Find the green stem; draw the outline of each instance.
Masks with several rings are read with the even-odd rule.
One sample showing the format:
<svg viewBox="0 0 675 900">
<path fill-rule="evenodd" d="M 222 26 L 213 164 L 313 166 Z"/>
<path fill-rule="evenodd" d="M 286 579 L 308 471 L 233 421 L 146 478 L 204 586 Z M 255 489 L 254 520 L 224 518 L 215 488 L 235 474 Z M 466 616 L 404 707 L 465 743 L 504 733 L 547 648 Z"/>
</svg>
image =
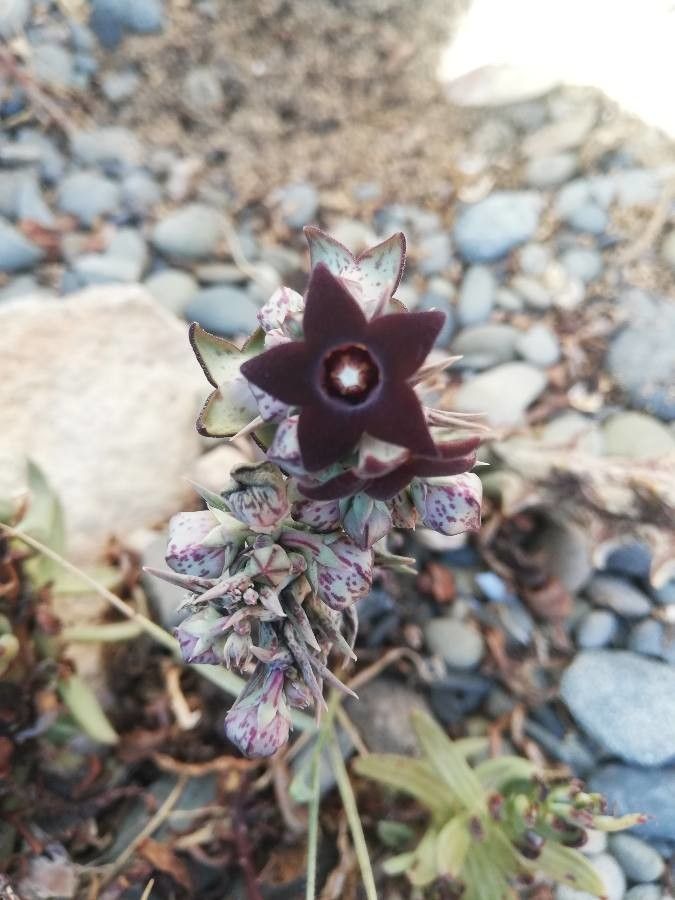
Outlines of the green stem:
<svg viewBox="0 0 675 900">
<path fill-rule="evenodd" d="M 100 596 L 106 600 L 120 613 L 137 624 L 140 629 L 160 644 L 169 650 L 176 660 L 182 662 L 178 641 L 161 627 L 134 609 L 124 601 L 55 551 L 26 533 L 19 529 L 0 523 L 0 529 L 10 537 L 21 541 L 86 583 Z M 197 664 L 190 666 L 203 677 L 234 697 L 238 696 L 246 683 L 236 675 L 223 667 Z M 313 732 L 317 730 L 314 721 L 308 716 L 293 709 L 292 715 L 294 726 L 303 731 Z"/>
<path fill-rule="evenodd" d="M 355 797 L 335 732 L 331 726 L 330 732 L 329 749 L 332 765 L 338 788 L 349 825 L 353 843 L 360 869 L 367 900 L 378 900 L 373 872 L 363 830 L 358 811 Z"/>
<path fill-rule="evenodd" d="M 307 865 L 306 892 L 306 900 L 314 900 L 316 893 L 316 882 L 319 834 L 320 782 L 321 758 L 329 733 L 332 729 L 332 723 L 342 698 L 337 691 L 333 691 L 329 698 L 328 707 L 320 726 L 312 752 L 311 771 L 311 797 L 308 810 Z"/>
</svg>

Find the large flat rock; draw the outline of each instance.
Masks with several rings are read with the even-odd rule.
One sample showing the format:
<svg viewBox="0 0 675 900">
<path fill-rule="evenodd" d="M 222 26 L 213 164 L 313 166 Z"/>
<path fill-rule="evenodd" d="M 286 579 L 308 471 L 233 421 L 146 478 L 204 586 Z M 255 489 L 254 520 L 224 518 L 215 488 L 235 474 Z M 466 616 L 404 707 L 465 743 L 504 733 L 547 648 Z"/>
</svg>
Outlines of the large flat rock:
<svg viewBox="0 0 675 900">
<path fill-rule="evenodd" d="M 148 293 L 136 286 L 101 286 L 60 300 L 29 298 L 0 304 L 0 368 L 3 374 L 0 395 L 0 498 L 18 492 L 25 486 L 25 459 L 30 456 L 44 471 L 64 501 L 70 557 L 85 563 L 99 557 L 110 535 L 124 536 L 130 529 L 156 524 L 180 508 L 191 492 L 183 477 L 201 451 L 194 425 L 199 406 L 208 389 L 188 343 L 186 326 L 162 309 Z"/>
</svg>

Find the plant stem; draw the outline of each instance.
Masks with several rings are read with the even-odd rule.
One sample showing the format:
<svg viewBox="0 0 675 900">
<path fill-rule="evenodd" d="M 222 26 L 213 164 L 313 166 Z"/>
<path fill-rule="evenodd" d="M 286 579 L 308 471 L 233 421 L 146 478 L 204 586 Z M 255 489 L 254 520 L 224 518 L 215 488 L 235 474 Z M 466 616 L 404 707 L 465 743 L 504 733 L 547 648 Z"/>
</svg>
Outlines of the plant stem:
<svg viewBox="0 0 675 900">
<path fill-rule="evenodd" d="M 320 726 L 312 753 L 311 778 L 311 798 L 308 811 L 307 863 L 306 900 L 315 900 L 319 830 L 320 784 L 321 757 L 330 731 L 332 731 L 332 723 L 342 699 L 338 691 L 332 691 L 328 703 L 328 707 Z"/>
<path fill-rule="evenodd" d="M 93 578 L 46 545 L 19 529 L 0 522 L 0 529 L 10 537 L 19 540 L 54 562 L 89 585 L 97 594 L 106 600 L 120 613 L 137 624 L 141 630 L 170 651 L 177 661 L 182 662 L 178 641 L 161 627 L 140 613 Z M 241 678 L 223 667 L 191 663 L 191 667 L 203 677 L 234 697 L 238 696 L 245 684 Z M 293 709 L 292 716 L 294 725 L 303 731 L 316 732 L 316 726 L 311 718 Z"/>
<path fill-rule="evenodd" d="M 367 900 L 378 900 L 374 878 L 364 834 L 358 811 L 352 786 L 342 756 L 337 738 L 334 730 L 331 725 L 328 745 L 332 765 L 338 788 L 349 825 L 353 843 L 360 869 Z"/>
</svg>

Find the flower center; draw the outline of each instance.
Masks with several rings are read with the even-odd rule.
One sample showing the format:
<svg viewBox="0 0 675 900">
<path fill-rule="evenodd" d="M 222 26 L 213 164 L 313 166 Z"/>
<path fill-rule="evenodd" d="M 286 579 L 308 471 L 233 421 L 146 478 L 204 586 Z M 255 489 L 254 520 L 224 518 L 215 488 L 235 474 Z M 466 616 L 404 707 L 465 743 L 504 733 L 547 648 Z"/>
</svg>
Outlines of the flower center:
<svg viewBox="0 0 675 900">
<path fill-rule="evenodd" d="M 335 348 L 326 355 L 323 362 L 323 386 L 329 395 L 352 405 L 363 403 L 370 395 L 381 379 L 379 368 L 367 348 L 361 345 L 349 345 Z"/>
</svg>

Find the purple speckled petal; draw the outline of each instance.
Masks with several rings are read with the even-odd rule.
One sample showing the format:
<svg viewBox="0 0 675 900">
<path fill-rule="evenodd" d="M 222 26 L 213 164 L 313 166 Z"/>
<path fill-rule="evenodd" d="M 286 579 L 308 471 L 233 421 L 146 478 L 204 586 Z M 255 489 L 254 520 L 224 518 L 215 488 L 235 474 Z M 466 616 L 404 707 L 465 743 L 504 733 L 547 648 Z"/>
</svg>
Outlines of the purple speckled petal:
<svg viewBox="0 0 675 900">
<path fill-rule="evenodd" d="M 381 477 L 397 468 L 409 458 L 410 452 L 407 448 L 394 444 L 379 440 L 365 433 L 359 444 L 359 453 L 357 463 L 353 471 L 364 480 Z"/>
<path fill-rule="evenodd" d="M 298 416 L 289 416 L 280 423 L 277 429 L 273 440 L 267 452 L 268 459 L 278 465 L 289 474 L 304 475 L 305 471 L 300 450 L 298 435 Z"/>
<path fill-rule="evenodd" d="M 222 574 L 225 563 L 225 549 L 221 546 L 204 546 L 202 542 L 218 524 L 217 518 L 208 510 L 178 513 L 171 518 L 169 525 L 169 540 L 166 553 L 166 562 L 173 571 L 181 574 L 209 578 L 217 578 Z"/>
<path fill-rule="evenodd" d="M 269 531 L 289 515 L 290 507 L 286 491 L 286 484 L 282 474 L 276 466 L 267 461 L 263 463 L 236 466 L 231 472 L 232 483 L 221 493 L 230 511 L 238 519 L 257 531 Z"/>
<path fill-rule="evenodd" d="M 260 415 L 265 421 L 276 423 L 280 422 L 289 414 L 290 408 L 288 404 L 284 403 L 256 386 L 252 382 L 247 382 L 247 386 L 253 395 Z"/>
<path fill-rule="evenodd" d="M 360 549 L 350 538 L 344 537 L 332 543 L 330 548 L 341 563 L 339 567 L 318 566 L 318 595 L 331 609 L 342 610 L 352 605 L 361 597 L 368 593 L 372 585 L 373 569 L 373 552 L 369 549 Z"/>
<path fill-rule="evenodd" d="M 291 720 L 284 692 L 285 673 L 283 668 L 259 663 L 251 679 L 240 696 L 227 714 L 225 721 L 225 731 L 228 738 L 247 757 L 270 757 L 287 743 L 291 726 Z"/>
<path fill-rule="evenodd" d="M 340 511 L 337 499 L 331 499 L 326 501 L 307 500 L 298 502 L 293 506 L 293 517 L 295 521 L 308 525 L 314 530 L 323 533 L 335 531 L 340 525 Z"/>
<path fill-rule="evenodd" d="M 481 513 L 482 487 L 480 479 L 473 473 L 464 473 L 454 476 L 424 480 L 414 480 L 411 489 L 411 496 L 424 526 L 446 535 L 453 535 L 468 531 L 476 531 L 480 527 Z"/>
<path fill-rule="evenodd" d="M 287 329 L 295 323 L 301 328 L 302 315 L 304 308 L 304 298 L 300 294 L 288 287 L 279 287 L 258 312 L 258 320 L 264 331 L 268 333 L 279 330 L 291 337 L 292 333 Z"/>
</svg>

